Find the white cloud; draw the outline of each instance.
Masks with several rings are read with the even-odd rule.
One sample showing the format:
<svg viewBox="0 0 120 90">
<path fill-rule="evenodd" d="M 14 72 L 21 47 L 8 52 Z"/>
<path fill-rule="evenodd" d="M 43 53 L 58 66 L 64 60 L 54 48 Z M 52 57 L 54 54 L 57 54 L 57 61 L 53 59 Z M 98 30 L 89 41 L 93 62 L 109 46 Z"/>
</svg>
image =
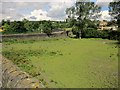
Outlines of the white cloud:
<svg viewBox="0 0 120 90">
<path fill-rule="evenodd" d="M 112 18 L 113 17 L 109 15 L 109 11 L 107 10 L 103 11 L 100 12 L 101 16 L 99 19 L 100 20 L 106 20 L 110 21 Z"/>
<path fill-rule="evenodd" d="M 10 19 L 11 19 L 11 16 L 8 16 L 5 18 Z"/>
<path fill-rule="evenodd" d="M 110 2 L 114 1 L 112 0 L 97 0 L 96 3 L 97 5 L 102 6 L 108 6 Z"/>
<path fill-rule="evenodd" d="M 48 17 L 47 13 L 48 14 L 47 12 L 40 9 L 38 10 L 36 10 L 32 11 L 30 15 L 26 15 L 24 18 L 31 20 L 37 21 L 40 20 L 51 20 L 51 17 Z"/>
<path fill-rule="evenodd" d="M 8 0 L 4 0 L 2 4 L 2 11 L 0 11 L 0 19 L 1 21 L 3 17 L 4 19 L 17 20 L 23 20 L 21 19 L 26 18 L 30 20 L 61 20 L 61 21 L 65 19 L 66 19 L 66 14 L 65 12 L 66 8 L 71 7 L 75 2 L 75 0 L 52 0 L 48 2 L 47 2 L 40 0 L 37 2 L 36 2 L 32 0 L 29 1 L 29 2 L 25 0 L 17 1 L 19 0 L 11 0 L 12 1 L 14 2 L 10 2 L 10 0 Z M 111 18 L 110 14 L 109 16 L 109 11 L 106 10 L 101 12 L 102 16 L 101 15 L 100 20 L 110 20 Z M 109 4 L 112 0 L 97 0 L 96 4 L 98 4 L 100 6 L 105 6 Z M 1 3 L 0 5 L 1 7 Z M 30 8 L 30 12 L 29 10 Z M 6 1 L 8 2 L 5 2 Z"/>
<path fill-rule="evenodd" d="M 65 13 L 66 9 L 66 8 L 70 7 L 75 3 L 71 1 L 72 2 L 65 2 L 67 3 L 62 2 L 52 3 L 50 3 L 50 8 L 48 12 L 48 16 L 52 17 L 55 21 L 55 19 L 58 20 L 62 20 L 66 18 L 66 11 Z"/>
<path fill-rule="evenodd" d="M 41 0 L 2 0 L 2 2 L 70 2 L 75 0 L 43 0 L 45 1 Z"/>
<path fill-rule="evenodd" d="M 8 9 L 11 11 L 12 11 L 16 10 L 13 8 Z"/>
<path fill-rule="evenodd" d="M 53 0 L 49 2 L 34 2 L 36 1 L 32 2 L 17 2 L 17 0 L 12 0 L 16 2 L 3 2 L 2 5 L 2 11 L 0 11 L 0 15 L 1 13 L 3 17 L 1 18 L 0 16 L 0 20 L 5 19 L 9 19 L 6 17 L 10 16 L 11 17 L 10 20 L 20 20 L 24 18 L 25 17 L 31 20 L 44 20 L 42 19 L 49 20 L 64 20 L 66 17 L 65 11 L 66 9 L 67 8 L 73 5 L 74 1 L 72 0 L 57 0 L 60 2 L 56 2 Z M 41 15 L 39 14 L 42 13 Z"/>
</svg>

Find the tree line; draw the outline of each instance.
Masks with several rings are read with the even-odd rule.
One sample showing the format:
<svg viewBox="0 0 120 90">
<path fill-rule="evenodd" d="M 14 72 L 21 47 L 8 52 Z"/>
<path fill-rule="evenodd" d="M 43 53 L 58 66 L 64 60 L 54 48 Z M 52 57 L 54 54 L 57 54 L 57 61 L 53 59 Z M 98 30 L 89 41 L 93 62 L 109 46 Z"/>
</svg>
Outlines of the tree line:
<svg viewBox="0 0 120 90">
<path fill-rule="evenodd" d="M 80 2 L 79 0 L 77 1 L 76 1 L 75 5 L 71 7 L 66 9 L 66 14 L 68 15 L 68 19 L 67 17 L 66 21 L 45 21 L 47 20 L 39 21 L 30 21 L 26 19 L 24 19 L 21 21 L 12 21 L 6 20 L 8 21 L 2 20 L 2 25 L 4 30 L 3 34 L 20 33 L 47 33 L 45 34 L 50 35 L 56 28 L 56 30 L 58 29 L 71 28 L 74 35 L 76 35 L 76 38 L 89 37 L 108 37 L 110 32 L 108 31 L 98 31 L 97 28 L 99 25 L 99 20 L 96 19 L 102 16 L 98 13 L 101 11 L 101 7 L 97 6 L 94 2 L 85 2 L 87 1 Z M 119 31 L 120 25 L 120 1 L 116 1 L 116 0 L 115 1 L 110 3 L 109 6 L 109 11 L 111 16 L 113 16 L 116 21 L 115 23 L 118 25 L 118 33 L 120 30 Z M 112 23 L 107 23 L 110 25 L 114 23 L 115 22 L 110 22 Z M 109 35 L 112 35 L 113 31 L 112 33 Z M 118 38 L 118 35 L 117 36 Z"/>
<path fill-rule="evenodd" d="M 1 23 L 3 28 L 4 29 L 3 34 L 8 34 L 23 33 L 44 33 L 48 34 L 48 35 L 52 33 L 52 30 L 53 32 L 56 28 L 56 30 L 60 28 L 62 28 L 66 26 L 66 23 L 63 21 L 64 22 L 60 21 L 45 21 L 47 20 L 39 21 L 30 21 L 26 19 L 24 19 L 21 21 L 14 21 L 6 20 L 5 22 L 4 18 Z"/>
<path fill-rule="evenodd" d="M 102 8 L 94 4 L 96 3 L 93 2 L 88 2 L 84 1 L 82 2 L 78 0 L 75 4 L 75 5 L 69 8 L 67 8 L 66 12 L 68 16 L 68 21 L 73 28 L 74 35 L 75 33 L 77 37 L 77 38 L 82 37 L 88 32 L 94 33 L 93 32 L 96 34 L 98 33 L 96 30 L 98 26 L 98 22 L 99 24 L 98 20 L 95 19 L 97 19 L 101 16 L 100 13 L 101 9 Z M 114 19 L 116 19 L 117 20 L 118 28 L 120 27 L 120 1 L 113 1 L 115 2 L 111 2 L 109 5 L 109 9 L 110 15 L 114 17 Z M 108 23 L 109 25 L 112 23 Z"/>
</svg>

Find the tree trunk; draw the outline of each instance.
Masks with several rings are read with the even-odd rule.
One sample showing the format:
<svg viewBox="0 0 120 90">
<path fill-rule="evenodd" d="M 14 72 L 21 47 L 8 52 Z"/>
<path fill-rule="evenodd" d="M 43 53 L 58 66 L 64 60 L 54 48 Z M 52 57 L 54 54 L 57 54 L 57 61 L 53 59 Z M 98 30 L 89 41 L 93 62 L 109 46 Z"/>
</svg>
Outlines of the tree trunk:
<svg viewBox="0 0 120 90">
<path fill-rule="evenodd" d="M 81 39 L 82 34 L 80 29 L 79 35 L 80 33 L 79 38 Z"/>
</svg>

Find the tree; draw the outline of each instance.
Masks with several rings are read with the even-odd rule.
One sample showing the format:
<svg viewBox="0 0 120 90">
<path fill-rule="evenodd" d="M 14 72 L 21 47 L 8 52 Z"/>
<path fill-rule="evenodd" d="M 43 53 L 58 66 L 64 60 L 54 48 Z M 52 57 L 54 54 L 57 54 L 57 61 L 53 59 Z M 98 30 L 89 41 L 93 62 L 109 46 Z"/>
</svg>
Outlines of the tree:
<svg viewBox="0 0 120 90">
<path fill-rule="evenodd" d="M 4 19 L 2 19 L 1 24 L 2 26 L 6 23 Z"/>
<path fill-rule="evenodd" d="M 43 26 L 43 32 L 46 33 L 49 37 L 51 35 L 52 31 L 52 23 L 49 21 L 44 21 Z"/>
<path fill-rule="evenodd" d="M 117 22 L 118 28 L 118 32 L 114 34 L 113 33 L 112 31 L 111 33 L 111 37 L 114 38 L 112 37 L 117 36 L 117 40 L 118 40 L 120 44 L 120 35 L 117 33 L 120 33 L 120 1 L 116 0 L 115 0 L 109 4 L 109 9 L 110 15 L 114 17 L 114 18 Z"/>
<path fill-rule="evenodd" d="M 66 9 L 66 14 L 67 14 L 69 19 L 71 20 L 72 19 L 76 19 L 76 22 L 72 25 L 76 27 L 77 27 L 76 34 L 77 35 L 79 36 L 75 36 L 77 37 L 81 37 L 81 36 L 82 34 L 81 33 L 85 30 L 84 29 L 87 25 L 87 20 L 94 19 L 95 19 L 101 15 L 97 13 L 101 12 L 99 11 L 102 9 L 93 3 L 95 2 L 87 2 L 84 0 L 83 2 L 79 1 L 78 1 L 74 4 L 76 5 Z M 81 35 L 80 35 L 78 34 L 81 34 Z"/>
<path fill-rule="evenodd" d="M 108 22 L 107 26 L 117 25 L 117 22 L 114 20 L 112 20 Z"/>
<path fill-rule="evenodd" d="M 66 19 L 67 23 L 67 27 L 70 28 L 74 26 L 76 22 L 76 19 L 68 17 L 67 21 Z"/>
<path fill-rule="evenodd" d="M 110 15 L 114 17 L 114 19 L 116 19 L 117 20 L 118 28 L 120 28 L 120 1 L 116 0 L 115 0 L 109 4 L 109 9 Z"/>
<path fill-rule="evenodd" d="M 44 28 L 42 24 L 39 24 L 39 26 L 37 30 L 38 32 L 43 33 L 43 28 Z"/>
<path fill-rule="evenodd" d="M 10 25 L 10 20 L 8 20 L 4 23 L 8 23 L 6 24 Z"/>
<path fill-rule="evenodd" d="M 34 26 L 32 22 L 28 21 L 26 21 L 25 23 L 24 21 L 24 26 L 27 31 L 29 32 L 33 32 L 34 30 Z"/>
<path fill-rule="evenodd" d="M 7 33 L 5 34 L 10 33 L 12 32 L 11 27 L 11 26 L 6 23 L 3 25 L 4 32 L 3 30 L 3 33 Z"/>
<path fill-rule="evenodd" d="M 16 29 L 16 32 L 20 33 L 24 33 L 27 32 L 26 28 L 24 27 L 24 23 L 21 21 L 17 21 L 18 27 L 18 29 Z"/>
<path fill-rule="evenodd" d="M 22 30 L 22 26 L 20 25 L 20 21 L 13 21 L 15 22 L 11 22 L 10 25 L 11 28 L 10 28 L 13 33 L 22 33 L 23 31 Z"/>
</svg>

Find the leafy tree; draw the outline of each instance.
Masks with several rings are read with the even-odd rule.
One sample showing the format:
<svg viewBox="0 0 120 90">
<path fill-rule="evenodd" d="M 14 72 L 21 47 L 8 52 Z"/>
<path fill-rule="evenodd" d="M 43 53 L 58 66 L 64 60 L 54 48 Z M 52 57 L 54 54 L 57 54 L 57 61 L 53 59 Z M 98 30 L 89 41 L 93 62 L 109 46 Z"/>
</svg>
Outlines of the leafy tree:
<svg viewBox="0 0 120 90">
<path fill-rule="evenodd" d="M 16 32 L 20 33 L 24 33 L 27 32 L 26 28 L 24 27 L 24 23 L 21 21 L 17 21 L 18 27 L 18 29 L 16 29 Z"/>
<path fill-rule="evenodd" d="M 4 25 L 6 23 L 4 19 L 3 20 L 2 18 L 1 25 Z"/>
<path fill-rule="evenodd" d="M 24 28 L 29 32 L 33 32 L 34 30 L 34 26 L 32 22 L 28 21 L 27 21 L 25 22 L 24 23 Z"/>
<path fill-rule="evenodd" d="M 3 25 L 4 32 L 3 30 L 3 33 L 7 33 L 5 34 L 10 33 L 13 32 L 11 30 L 11 26 L 6 23 Z"/>
<path fill-rule="evenodd" d="M 115 0 L 109 4 L 109 8 L 110 16 L 111 14 L 114 18 L 115 20 L 116 18 L 119 29 L 120 27 L 120 1 L 116 0 Z"/>
<path fill-rule="evenodd" d="M 58 29 L 60 26 L 58 22 L 52 22 L 52 25 L 53 29 Z"/>
<path fill-rule="evenodd" d="M 4 23 L 8 23 L 6 24 L 10 25 L 10 20 L 8 20 Z"/>
<path fill-rule="evenodd" d="M 117 22 L 114 20 L 112 20 L 108 22 L 107 26 L 117 25 Z"/>
<path fill-rule="evenodd" d="M 76 19 L 68 17 L 67 22 L 67 27 L 70 28 L 74 26 L 76 22 Z"/>
<path fill-rule="evenodd" d="M 74 27 L 78 27 L 78 30 L 76 30 L 76 35 L 79 35 L 76 37 L 80 37 L 82 36 L 78 34 L 83 32 L 82 31 L 84 30 L 85 27 L 86 29 L 87 23 L 88 25 L 87 20 L 94 19 L 95 19 L 101 15 L 97 13 L 101 12 L 99 11 L 102 9 L 93 3 L 95 2 L 87 2 L 84 0 L 83 2 L 79 1 L 78 1 L 74 4 L 76 5 L 66 9 L 66 13 L 67 13 L 69 19 L 71 20 L 72 19 L 76 19 L 76 22 L 73 22 L 77 24 L 72 24 L 76 26 Z"/>
<path fill-rule="evenodd" d="M 33 32 L 35 30 L 34 26 L 34 22 L 28 20 L 24 18 L 22 21 L 24 25 L 24 28 L 29 32 Z"/>
<path fill-rule="evenodd" d="M 114 17 L 114 18 L 117 22 L 118 28 L 118 32 L 116 33 L 114 32 L 115 33 L 111 32 L 111 33 L 112 34 L 110 35 L 112 39 L 115 35 L 117 38 L 117 39 L 119 42 L 120 44 L 120 35 L 118 33 L 120 33 L 120 1 L 119 0 L 115 0 L 109 4 L 109 9 L 110 15 Z"/>
<path fill-rule="evenodd" d="M 39 24 L 39 26 L 37 30 L 39 31 L 37 32 L 43 33 L 44 24 L 43 26 L 43 24 Z"/>
<path fill-rule="evenodd" d="M 22 31 L 21 32 L 20 22 L 15 21 L 10 23 L 11 31 L 14 33 L 21 33 Z"/>
<path fill-rule="evenodd" d="M 43 25 L 43 32 L 47 34 L 49 37 L 51 35 L 52 31 L 52 23 L 49 21 L 45 21 Z"/>
</svg>

